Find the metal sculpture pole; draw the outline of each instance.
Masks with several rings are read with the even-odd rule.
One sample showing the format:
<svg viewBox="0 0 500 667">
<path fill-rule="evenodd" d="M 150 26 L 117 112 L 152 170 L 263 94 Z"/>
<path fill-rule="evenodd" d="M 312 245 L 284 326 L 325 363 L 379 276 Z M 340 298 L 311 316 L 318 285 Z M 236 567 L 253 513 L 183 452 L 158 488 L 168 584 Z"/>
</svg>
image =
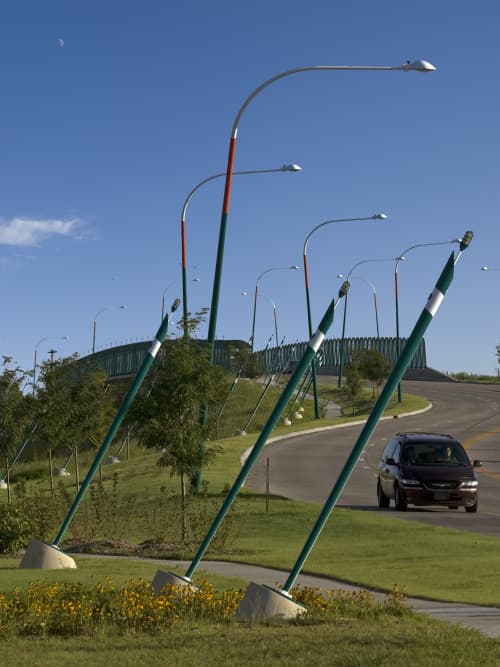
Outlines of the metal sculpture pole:
<svg viewBox="0 0 500 667">
<path fill-rule="evenodd" d="M 166 340 L 170 316 L 168 313 L 158 330 L 149 350 L 140 368 L 132 385 L 127 393 L 113 422 L 88 472 L 86 477 L 65 518 L 53 543 L 53 546 L 58 546 L 62 539 L 87 490 L 122 422 L 136 395 L 155 359 L 163 341 Z M 180 304 L 180 300 L 176 299 L 171 308 L 172 313 L 177 309 Z"/>
<path fill-rule="evenodd" d="M 287 594 L 293 586 L 301 570 L 337 501 L 351 475 L 358 460 L 381 416 L 411 360 L 425 332 L 440 306 L 449 287 L 454 277 L 454 267 L 463 251 L 469 244 L 472 238 L 472 232 L 467 232 L 461 245 L 457 258 L 452 252 L 416 324 L 405 345 L 397 362 L 382 391 L 329 496 L 281 592 Z"/>
</svg>

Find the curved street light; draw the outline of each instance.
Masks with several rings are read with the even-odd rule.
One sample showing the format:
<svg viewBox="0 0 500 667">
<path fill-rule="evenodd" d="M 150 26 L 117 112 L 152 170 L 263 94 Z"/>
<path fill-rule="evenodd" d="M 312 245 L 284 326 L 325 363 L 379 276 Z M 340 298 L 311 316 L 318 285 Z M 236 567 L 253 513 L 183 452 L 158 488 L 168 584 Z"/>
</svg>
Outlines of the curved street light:
<svg viewBox="0 0 500 667">
<path fill-rule="evenodd" d="M 254 349 L 255 322 L 256 318 L 256 312 L 258 293 L 259 283 L 262 277 L 266 274 L 272 271 L 283 270 L 298 270 L 300 266 L 294 265 L 286 267 L 275 267 L 267 269 L 260 274 L 256 280 L 254 296 L 253 312 L 251 337 L 250 341 L 251 347 L 251 353 L 253 353 Z M 277 346 L 279 346 L 278 338 L 277 340 Z"/>
<path fill-rule="evenodd" d="M 95 352 L 96 332 L 96 321 L 99 315 L 104 312 L 109 310 L 120 309 L 127 309 L 127 305 L 121 305 L 117 306 L 113 306 L 105 307 L 101 309 L 94 315 L 93 326 L 93 333 L 92 354 L 96 353 Z"/>
<path fill-rule="evenodd" d="M 57 336 L 55 337 L 46 337 L 39 340 L 36 344 L 34 350 L 34 355 L 33 378 L 33 397 L 35 393 L 36 381 L 37 354 L 37 350 L 39 345 L 43 342 L 50 340 L 69 340 L 69 336 Z"/>
<path fill-rule="evenodd" d="M 308 243 L 313 233 L 324 226 L 339 222 L 350 222 L 376 220 L 387 220 L 387 214 L 379 213 L 371 216 L 355 218 L 341 219 L 334 219 L 323 222 L 314 227 L 308 234 L 305 239 L 303 249 L 303 259 L 307 315 L 309 340 L 313 335 L 312 325 L 312 321 L 310 304 L 309 283 L 307 259 L 307 249 Z M 314 357 L 311 367 L 311 373 L 313 390 L 315 417 L 317 420 L 321 418 L 319 403 L 316 372 L 316 360 Z"/>
<path fill-rule="evenodd" d="M 370 286 L 373 294 L 374 305 L 377 339 L 380 339 L 378 313 L 376 289 L 374 285 L 371 281 L 366 278 L 362 276 L 354 276 L 355 279 L 361 280 Z M 337 274 L 337 278 L 344 278 L 343 274 Z"/>
<path fill-rule="evenodd" d="M 342 376 L 343 364 L 344 350 L 345 332 L 346 324 L 347 302 L 347 292 L 346 294 L 344 302 L 343 321 L 341 343 L 340 351 L 339 368 L 338 386 L 340 389 L 342 382 Z M 346 277 L 346 282 L 349 283 L 351 275 L 356 268 L 361 265 L 368 263 L 377 262 L 394 261 L 394 258 L 375 258 L 373 259 L 366 259 L 361 261 L 357 263 L 351 268 Z"/>
<path fill-rule="evenodd" d="M 215 338 L 223 260 L 226 231 L 230 200 L 233 171 L 236 149 L 236 142 L 240 122 L 244 113 L 249 105 L 258 94 L 277 81 L 295 74 L 308 71 L 404 71 L 433 72 L 436 68 L 426 60 L 418 60 L 413 62 L 408 61 L 401 66 L 338 66 L 332 65 L 308 66 L 287 70 L 276 75 L 267 80 L 257 87 L 245 100 L 237 113 L 232 127 L 229 145 L 223 200 L 216 261 L 213 285 L 207 339 L 209 345 L 210 363 L 214 364 Z M 208 419 L 208 407 L 204 406 L 202 412 L 202 420 L 205 425 Z M 201 486 L 201 476 L 199 471 L 196 476 L 196 489 L 199 493 Z"/>
<path fill-rule="evenodd" d="M 258 296 L 261 297 L 265 297 L 271 304 L 273 308 L 274 319 L 275 331 L 275 335 L 276 345 L 278 348 L 279 344 L 278 334 L 277 321 L 277 307 L 275 302 L 267 295 L 259 292 Z M 247 296 L 248 292 L 244 291 L 240 293 L 243 296 Z"/>
<path fill-rule="evenodd" d="M 186 212 L 192 197 L 197 190 L 210 181 L 223 177 L 227 174 L 223 172 L 211 176 L 198 183 L 191 191 L 186 198 L 183 205 L 181 216 L 181 237 L 182 269 L 183 311 L 183 319 L 184 337 L 188 338 L 188 330 L 187 323 L 188 309 L 187 286 L 187 257 L 186 234 Z M 242 171 L 235 172 L 234 175 L 248 175 L 263 174 L 285 172 L 297 172 L 302 170 L 301 166 L 293 164 L 283 164 L 280 168 Z"/>
<path fill-rule="evenodd" d="M 413 245 L 407 248 L 396 258 L 394 275 L 395 293 L 395 309 L 396 331 L 396 346 L 398 358 L 401 352 L 400 332 L 399 323 L 399 302 L 398 279 L 398 270 L 400 262 L 406 260 L 406 255 L 411 251 L 417 248 L 459 243 L 461 248 L 464 239 L 466 244 L 464 248 L 470 243 L 469 232 L 466 232 L 463 238 L 458 238 L 447 241 L 423 243 Z M 398 383 L 397 394 L 399 403 L 402 403 L 402 396 L 401 383 Z"/>
</svg>

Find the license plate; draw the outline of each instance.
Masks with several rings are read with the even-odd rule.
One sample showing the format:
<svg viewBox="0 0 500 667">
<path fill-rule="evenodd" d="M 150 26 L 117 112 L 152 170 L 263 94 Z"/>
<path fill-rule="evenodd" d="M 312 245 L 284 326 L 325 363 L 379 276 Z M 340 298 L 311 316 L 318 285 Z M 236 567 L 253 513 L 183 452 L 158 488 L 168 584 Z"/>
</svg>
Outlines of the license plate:
<svg viewBox="0 0 500 667">
<path fill-rule="evenodd" d="M 449 495 L 447 492 L 441 491 L 436 491 L 438 492 L 434 492 L 434 499 L 442 501 L 443 500 L 447 500 L 449 499 Z"/>
</svg>

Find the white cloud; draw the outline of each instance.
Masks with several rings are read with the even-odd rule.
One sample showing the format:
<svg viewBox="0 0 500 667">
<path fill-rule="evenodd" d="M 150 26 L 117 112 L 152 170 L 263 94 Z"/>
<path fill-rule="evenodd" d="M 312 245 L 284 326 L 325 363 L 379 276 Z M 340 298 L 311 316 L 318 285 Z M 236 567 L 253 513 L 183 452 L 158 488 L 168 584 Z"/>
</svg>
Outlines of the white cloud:
<svg viewBox="0 0 500 667">
<path fill-rule="evenodd" d="M 62 220 L 39 220 L 23 218 L 15 218 L 5 221 L 0 219 L 0 245 L 25 246 L 36 246 L 53 236 L 77 236 L 77 229 L 81 223 L 78 219 Z"/>
</svg>

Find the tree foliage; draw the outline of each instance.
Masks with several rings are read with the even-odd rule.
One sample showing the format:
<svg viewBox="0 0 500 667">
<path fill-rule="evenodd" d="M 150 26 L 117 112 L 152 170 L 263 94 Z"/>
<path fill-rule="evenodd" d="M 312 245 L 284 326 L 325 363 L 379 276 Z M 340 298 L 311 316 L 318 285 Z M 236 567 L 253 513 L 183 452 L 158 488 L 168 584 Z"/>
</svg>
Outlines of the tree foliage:
<svg viewBox="0 0 500 667">
<path fill-rule="evenodd" d="M 383 354 L 376 350 L 359 350 L 353 354 L 351 365 L 357 367 L 362 377 L 372 382 L 375 394 L 375 386 L 378 392 L 383 382 L 391 372 L 392 365 Z"/>
<path fill-rule="evenodd" d="M 39 426 L 36 435 L 36 440 L 44 451 L 50 450 L 68 453 L 87 442 L 90 436 L 99 440 L 103 438 L 112 419 L 114 408 L 112 395 L 107 390 L 108 386 L 106 373 L 102 370 L 91 367 L 77 369 L 75 356 L 42 365 L 39 378 L 41 385 L 37 393 L 38 420 Z"/>
<path fill-rule="evenodd" d="M 12 359 L 3 355 L 2 360 L 2 373 L 0 377 L 0 469 L 4 467 L 4 463 L 11 460 L 13 456 L 22 443 L 33 417 L 33 402 L 31 396 L 23 392 L 28 383 L 29 374 L 18 367 L 11 368 Z"/>
<path fill-rule="evenodd" d="M 150 374 L 149 387 L 136 401 L 131 410 L 131 418 L 135 419 L 137 432 L 144 446 L 162 452 L 158 464 L 170 469 L 171 475 L 179 476 L 181 487 L 181 505 L 185 508 L 186 480 L 212 461 L 220 449 L 208 441 L 215 433 L 215 417 L 217 410 L 227 391 L 228 380 L 226 372 L 219 366 L 210 364 L 207 346 L 192 340 L 178 339 L 166 342 L 158 357 L 157 363 Z M 208 419 L 202 419 L 202 406 L 208 406 Z"/>
</svg>

